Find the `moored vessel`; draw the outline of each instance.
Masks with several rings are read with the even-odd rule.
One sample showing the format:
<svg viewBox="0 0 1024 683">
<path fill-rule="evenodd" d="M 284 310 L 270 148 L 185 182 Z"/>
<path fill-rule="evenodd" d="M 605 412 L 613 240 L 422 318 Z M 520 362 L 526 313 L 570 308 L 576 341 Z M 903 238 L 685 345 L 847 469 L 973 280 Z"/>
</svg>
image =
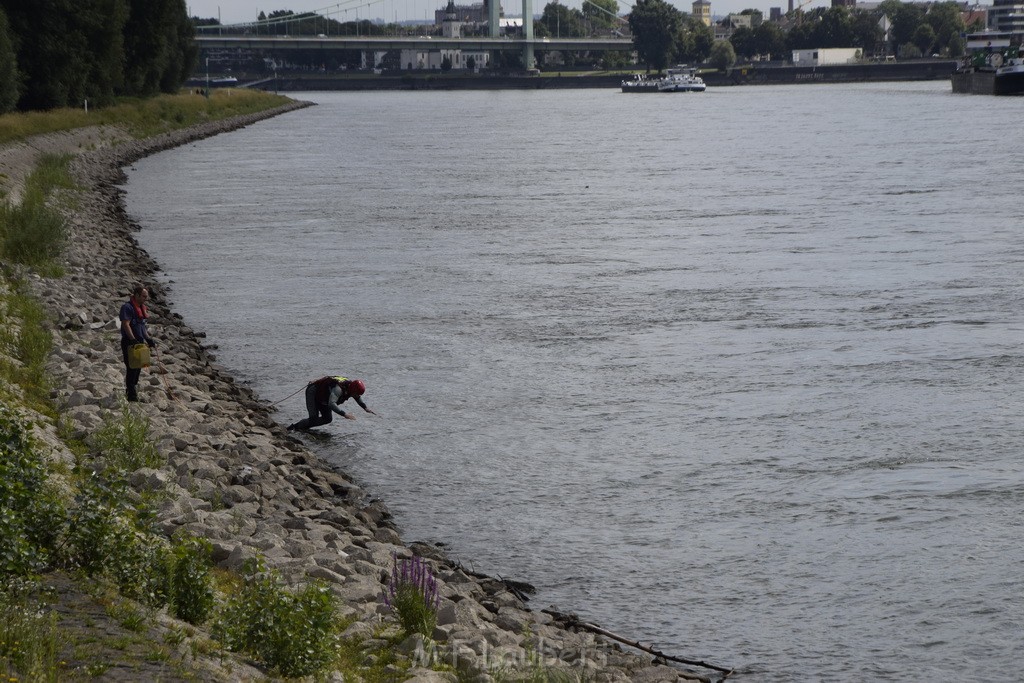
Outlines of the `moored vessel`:
<svg viewBox="0 0 1024 683">
<path fill-rule="evenodd" d="M 668 70 L 666 76 L 658 82 L 657 88 L 659 92 L 704 92 L 706 89 L 706 85 L 703 80 L 697 74 L 697 69 L 694 67 L 679 66 Z"/>
<path fill-rule="evenodd" d="M 651 78 L 641 74 L 636 74 L 620 83 L 622 92 L 636 93 L 641 92 L 703 92 L 706 88 L 704 81 L 697 75 L 697 68 L 680 65 L 666 70 L 666 75 L 660 78 Z"/>
<path fill-rule="evenodd" d="M 989 31 L 967 35 L 967 46 L 968 52 L 951 76 L 952 92 L 962 94 L 1013 95 L 1024 95 L 1024 47 L 1021 33 Z"/>
</svg>

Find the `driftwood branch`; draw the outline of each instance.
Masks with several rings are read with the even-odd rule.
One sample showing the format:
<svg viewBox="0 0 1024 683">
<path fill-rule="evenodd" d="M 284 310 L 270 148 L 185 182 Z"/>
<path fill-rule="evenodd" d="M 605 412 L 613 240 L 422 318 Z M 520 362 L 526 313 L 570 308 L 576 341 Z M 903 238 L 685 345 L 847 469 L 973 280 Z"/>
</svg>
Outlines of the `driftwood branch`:
<svg viewBox="0 0 1024 683">
<path fill-rule="evenodd" d="M 653 655 L 659 659 L 694 666 L 698 666 L 716 671 L 725 674 L 721 680 L 726 680 L 735 670 L 696 660 L 688 659 L 665 654 L 653 648 L 625 638 L 596 625 L 581 621 L 576 615 L 563 613 L 551 610 L 545 609 L 542 612 L 550 615 L 563 622 L 569 627 L 577 627 L 606 637 Z"/>
</svg>

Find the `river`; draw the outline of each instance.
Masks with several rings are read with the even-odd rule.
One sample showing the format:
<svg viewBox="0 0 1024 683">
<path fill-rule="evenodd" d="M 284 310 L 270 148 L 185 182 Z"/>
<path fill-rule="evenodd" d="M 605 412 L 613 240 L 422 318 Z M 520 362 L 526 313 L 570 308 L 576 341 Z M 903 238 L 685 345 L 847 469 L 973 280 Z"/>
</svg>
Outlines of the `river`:
<svg viewBox="0 0 1024 683">
<path fill-rule="evenodd" d="M 1017 680 L 1024 647 L 1022 417 L 1024 314 L 1019 99 L 951 95 L 948 82 L 715 88 L 702 95 L 629 95 L 608 91 L 307 93 L 315 106 L 142 160 L 129 171 L 126 205 L 142 227 L 138 240 L 162 266 L 175 309 L 219 347 L 219 360 L 269 401 L 280 401 L 324 373 L 363 378 L 372 415 L 337 421 L 306 441 L 390 505 L 405 539 L 441 542 L 468 567 L 535 584 L 535 608 L 553 605 L 667 652 L 738 667 L 737 681 Z M 301 393 L 279 404 L 283 425 L 303 415 Z"/>
</svg>

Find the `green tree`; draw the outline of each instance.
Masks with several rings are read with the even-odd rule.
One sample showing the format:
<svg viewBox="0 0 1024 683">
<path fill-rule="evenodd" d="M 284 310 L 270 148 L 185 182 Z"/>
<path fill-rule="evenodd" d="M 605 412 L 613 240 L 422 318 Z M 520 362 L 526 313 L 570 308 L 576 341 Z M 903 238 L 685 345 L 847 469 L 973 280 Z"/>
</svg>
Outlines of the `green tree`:
<svg viewBox="0 0 1024 683">
<path fill-rule="evenodd" d="M 931 6 L 924 19 L 932 28 L 936 34 L 935 49 L 951 53 L 963 43 L 959 36 L 966 30 L 959 7 L 956 2 L 938 2 Z"/>
<path fill-rule="evenodd" d="M 14 46 L 10 33 L 6 14 L 0 9 L 0 113 L 5 113 L 14 110 L 19 97 L 19 88 L 17 62 Z"/>
<path fill-rule="evenodd" d="M 125 94 L 146 96 L 161 92 L 175 92 L 195 67 L 198 54 L 194 41 L 194 28 L 187 15 L 184 0 L 130 0 L 130 11 L 124 32 L 125 40 Z"/>
<path fill-rule="evenodd" d="M 619 10 L 619 6 L 616 0 L 584 0 L 582 4 L 582 15 L 595 25 L 605 28 L 609 28 L 616 23 Z"/>
<path fill-rule="evenodd" d="M 551 2 L 546 5 L 539 21 L 535 28 L 542 28 L 546 33 L 540 34 L 560 37 L 582 37 L 586 35 L 583 13 L 576 9 L 569 8 L 557 2 Z"/>
<path fill-rule="evenodd" d="M 804 22 L 792 28 L 786 36 L 786 44 L 788 50 L 796 50 L 816 48 L 815 24 L 808 22 Z"/>
<path fill-rule="evenodd" d="M 471 55 L 467 58 L 466 63 L 466 68 L 472 71 L 474 71 L 476 67 L 476 61 L 475 57 Z"/>
<path fill-rule="evenodd" d="M 919 47 L 911 42 L 901 45 L 898 50 L 898 56 L 904 59 L 914 59 L 921 58 L 923 54 Z"/>
<path fill-rule="evenodd" d="M 829 48 L 852 47 L 854 39 L 847 7 L 838 6 L 827 9 L 822 15 L 821 19 L 815 26 L 814 34 L 815 43 L 814 47 Z"/>
<path fill-rule="evenodd" d="M 741 26 L 734 31 L 729 40 L 733 47 L 736 55 L 749 58 L 757 53 L 757 49 L 753 30 L 745 26 Z"/>
<path fill-rule="evenodd" d="M 629 23 L 633 38 L 633 44 L 640 60 L 649 69 L 653 68 L 659 71 L 666 67 L 673 53 L 678 32 L 683 22 L 683 14 L 677 9 L 663 0 L 638 0 L 629 16 Z"/>
<path fill-rule="evenodd" d="M 959 35 L 951 38 L 947 44 L 948 55 L 952 57 L 962 57 L 965 53 L 965 45 L 963 40 Z"/>
<path fill-rule="evenodd" d="M 85 98 L 98 102 L 111 101 L 122 77 L 122 30 L 126 13 L 126 0 L 50 0 L 32 3 L 15 0 L 0 0 L 0 8 L 6 12 L 15 48 L 20 80 L 23 85 L 18 107 L 22 109 L 45 109 L 64 106 L 80 106 Z"/>
<path fill-rule="evenodd" d="M 714 40 L 714 35 L 712 29 L 704 24 L 700 19 L 691 15 L 686 15 L 677 34 L 673 49 L 675 58 L 679 61 L 687 63 L 702 63 L 709 57 Z"/>
<path fill-rule="evenodd" d="M 927 23 L 921 23 L 918 27 L 913 36 L 912 41 L 915 46 L 917 46 L 923 55 L 930 54 L 932 47 L 935 43 L 936 37 L 934 29 Z"/>
<path fill-rule="evenodd" d="M 731 67 L 736 61 L 736 55 L 732 44 L 726 40 L 717 40 L 712 47 L 709 60 L 712 66 L 720 70 L 724 71 Z"/>
<path fill-rule="evenodd" d="M 770 56 L 773 59 L 779 59 L 786 51 L 786 39 L 785 34 L 780 27 L 776 23 L 766 22 L 754 29 L 754 39 L 757 54 Z"/>
<path fill-rule="evenodd" d="M 880 25 L 880 16 L 872 12 L 862 11 L 857 11 L 851 14 L 851 22 L 850 26 L 853 36 L 853 46 L 862 48 L 865 55 L 876 53 L 883 46 L 884 38 L 884 32 Z"/>
<path fill-rule="evenodd" d="M 894 43 L 901 46 L 912 41 L 914 33 L 922 22 L 924 17 L 924 12 L 918 6 L 897 2 L 894 14 L 889 18 L 892 24 L 890 34 Z"/>
</svg>

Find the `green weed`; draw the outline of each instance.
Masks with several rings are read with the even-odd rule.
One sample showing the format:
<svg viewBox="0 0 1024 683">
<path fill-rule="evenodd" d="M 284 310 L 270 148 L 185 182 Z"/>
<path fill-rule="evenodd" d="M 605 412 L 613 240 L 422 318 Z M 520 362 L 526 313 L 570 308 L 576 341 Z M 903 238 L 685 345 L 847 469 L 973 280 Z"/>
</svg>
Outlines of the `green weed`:
<svg viewBox="0 0 1024 683">
<path fill-rule="evenodd" d="M 17 282 L 9 282 L 10 291 L 0 298 L 0 305 L 4 313 L 4 323 L 0 332 L 0 351 L 16 359 L 17 363 L 4 360 L 0 361 L 0 373 L 7 380 L 21 388 L 25 399 L 30 406 L 48 415 L 54 412 L 49 403 L 49 382 L 45 367 L 52 345 L 52 335 L 47 327 L 45 314 L 41 306 L 23 291 L 24 284 Z"/>
<path fill-rule="evenodd" d="M 59 658 L 65 639 L 58 628 L 56 613 L 38 610 L 37 600 L 25 588 L 9 587 L 0 592 L 0 673 L 8 680 L 57 681 L 62 680 L 63 663 Z"/>
<path fill-rule="evenodd" d="M 5 204 L 0 205 L 0 236 L 3 256 L 11 261 L 31 266 L 42 266 L 59 256 L 62 251 L 65 238 L 65 226 L 62 218 L 52 209 L 41 203 L 26 202 L 16 206 Z"/>
<path fill-rule="evenodd" d="M 104 415 L 103 425 L 91 438 L 91 443 L 102 452 L 109 466 L 121 472 L 131 472 L 143 467 L 160 467 L 164 461 L 149 436 L 150 423 L 147 417 L 131 409 L 127 402 L 122 400 L 119 414 L 109 412 Z"/>
</svg>

